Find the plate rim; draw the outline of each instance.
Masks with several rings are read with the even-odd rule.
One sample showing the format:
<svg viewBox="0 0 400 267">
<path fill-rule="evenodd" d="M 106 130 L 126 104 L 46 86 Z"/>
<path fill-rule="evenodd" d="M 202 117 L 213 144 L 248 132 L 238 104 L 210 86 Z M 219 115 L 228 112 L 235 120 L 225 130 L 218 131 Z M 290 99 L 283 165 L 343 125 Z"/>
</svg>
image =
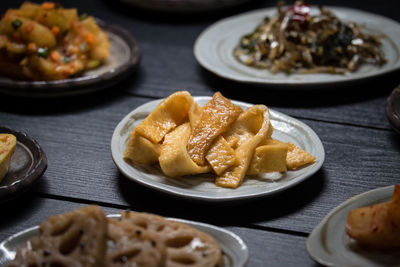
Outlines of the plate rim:
<svg viewBox="0 0 400 267">
<path fill-rule="evenodd" d="M 372 194 L 378 195 L 382 197 L 386 195 L 390 196 L 393 195 L 394 185 L 389 186 L 381 187 L 370 190 L 356 195 L 344 201 L 330 211 L 323 219 L 312 231 L 309 235 L 306 241 L 306 248 L 307 252 L 312 259 L 316 262 L 326 266 L 330 266 L 334 267 L 343 266 L 342 264 L 335 263 L 321 257 L 315 254 L 313 247 L 311 244 L 312 240 L 319 238 L 324 227 L 327 223 L 335 214 L 343 209 L 348 205 L 365 198 Z"/>
<path fill-rule="evenodd" d="M 138 68 L 142 58 L 142 50 L 135 38 L 129 31 L 116 24 L 106 22 L 96 17 L 94 18 L 98 24 L 105 32 L 109 32 L 119 37 L 127 46 L 130 52 L 130 58 L 124 63 L 99 75 L 81 76 L 59 80 L 51 81 L 30 81 L 13 79 L 4 76 L 0 78 L 0 93 L 5 95 L 20 96 L 31 98 L 47 98 L 86 94 L 105 89 L 111 87 L 120 81 L 125 79 Z"/>
<path fill-rule="evenodd" d="M 35 149 L 38 154 L 39 158 L 35 163 L 30 172 L 26 174 L 19 180 L 9 185 L 0 185 L 0 203 L 8 201 L 18 197 L 26 191 L 30 189 L 38 179 L 42 177 L 46 170 L 48 165 L 48 160 L 46 155 L 44 151 L 37 141 L 33 138 L 29 136 L 25 131 L 15 130 L 7 126 L 0 126 L 0 131 L 3 133 L 9 133 L 14 135 L 17 137 L 17 141 L 25 145 L 29 142 L 30 143 L 29 150 Z"/>
<path fill-rule="evenodd" d="M 220 203 L 253 199 L 274 195 L 293 187 L 314 175 L 322 166 L 325 160 L 325 152 L 324 147 L 319 137 L 311 127 L 299 120 L 275 110 L 269 108 L 270 114 L 274 113 L 280 117 L 284 117 L 296 122 L 304 130 L 311 136 L 316 148 L 320 152 L 321 156 L 318 161 L 313 164 L 310 172 L 303 174 L 299 178 L 291 180 L 287 185 L 268 192 L 264 192 L 253 194 L 246 194 L 238 196 L 223 196 L 213 197 L 201 195 L 193 195 L 189 193 L 181 192 L 176 191 L 156 182 L 148 181 L 135 178 L 127 172 L 124 169 L 120 164 L 127 164 L 123 159 L 118 157 L 119 155 L 114 147 L 119 142 L 119 132 L 123 129 L 130 117 L 141 109 L 149 105 L 156 105 L 161 102 L 164 98 L 150 101 L 140 105 L 123 117 L 119 123 L 118 123 L 113 132 L 110 144 L 112 158 L 119 171 L 127 178 L 132 181 L 140 184 L 146 187 L 175 197 L 179 197 L 191 200 L 208 202 L 213 203 Z M 231 100 L 233 104 L 249 107 L 253 105 L 242 101 Z M 212 99 L 210 96 L 193 96 L 195 101 Z"/>
<path fill-rule="evenodd" d="M 218 226 L 202 222 L 178 218 L 170 217 L 164 217 L 165 219 L 182 223 L 186 224 L 200 231 L 205 232 L 199 229 L 195 226 L 199 226 L 206 229 L 210 229 L 214 231 L 218 232 L 230 237 L 237 242 L 237 245 L 242 249 L 240 250 L 243 254 L 239 262 L 237 262 L 232 266 L 237 267 L 241 267 L 245 266 L 249 259 L 249 250 L 247 245 L 240 236 L 236 234 L 231 231 Z M 0 251 L 4 250 L 6 244 L 11 241 L 15 238 L 28 233 L 39 229 L 39 225 L 35 225 L 37 226 L 32 226 L 17 232 L 8 237 L 0 242 Z M 108 214 L 106 218 L 120 218 L 121 215 L 116 213 L 117 214 Z M 208 232 L 205 233 L 210 235 L 217 241 L 215 236 Z"/>
<path fill-rule="evenodd" d="M 210 31 L 219 26 L 245 16 L 253 16 L 259 13 L 268 12 L 276 10 L 276 7 L 269 7 L 267 8 L 257 9 L 237 14 L 217 21 L 210 25 L 201 32 L 196 39 L 193 48 L 193 52 L 197 62 L 206 70 L 221 78 L 230 80 L 236 82 L 255 85 L 267 85 L 277 87 L 281 89 L 291 90 L 296 87 L 306 89 L 303 87 L 322 86 L 328 87 L 327 86 L 336 84 L 340 84 L 342 85 L 350 83 L 354 83 L 371 79 L 390 74 L 400 70 L 400 59 L 398 60 L 399 64 L 386 70 L 375 72 L 372 74 L 365 73 L 357 77 L 345 79 L 324 80 L 312 81 L 297 81 L 289 82 L 281 80 L 257 80 L 250 76 L 242 77 L 237 77 L 236 75 L 227 73 L 225 71 L 221 71 L 201 56 L 200 47 L 203 41 L 202 40 Z M 376 17 L 398 27 L 400 27 L 400 22 L 381 15 L 363 10 L 341 6 L 328 6 L 322 6 L 327 9 L 332 10 L 335 14 L 335 11 L 355 12 L 364 15 L 362 16 Z M 395 45 L 396 43 L 392 39 L 387 36 Z M 400 53 L 400 45 L 397 45 L 398 50 Z M 336 76 L 340 78 L 344 76 Z"/>
</svg>

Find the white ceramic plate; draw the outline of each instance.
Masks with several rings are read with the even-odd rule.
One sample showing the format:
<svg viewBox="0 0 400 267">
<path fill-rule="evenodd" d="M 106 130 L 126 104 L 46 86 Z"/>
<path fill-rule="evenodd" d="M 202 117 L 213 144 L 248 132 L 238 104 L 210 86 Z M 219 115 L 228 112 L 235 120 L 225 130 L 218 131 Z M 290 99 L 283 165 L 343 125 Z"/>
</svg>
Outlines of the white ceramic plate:
<svg viewBox="0 0 400 267">
<path fill-rule="evenodd" d="M 287 88 L 291 86 L 308 85 L 306 86 L 329 84 L 340 82 L 350 82 L 384 74 L 399 69 L 400 65 L 400 23 L 390 19 L 377 15 L 354 9 L 339 7 L 325 7 L 335 13 L 339 18 L 345 22 L 353 21 L 361 25 L 365 25 L 365 31 L 381 37 L 383 52 L 388 61 L 384 66 L 363 65 L 360 69 L 355 72 L 343 75 L 335 74 L 289 74 L 280 73 L 274 74 L 266 70 L 252 68 L 241 63 L 233 56 L 233 51 L 242 36 L 253 31 L 256 27 L 266 16 L 271 17 L 277 13 L 276 7 L 253 11 L 224 19 L 212 25 L 203 32 L 201 34 L 196 41 L 194 48 L 194 53 L 197 60 L 203 67 L 217 75 L 224 78 L 240 82 L 245 82 L 257 84 L 266 84 L 278 86 L 283 84 Z"/>
<path fill-rule="evenodd" d="M 269 195 L 282 191 L 306 179 L 316 172 L 322 165 L 325 155 L 323 146 L 319 138 L 311 128 L 298 120 L 273 110 L 270 110 L 271 116 L 271 122 L 274 128 L 273 138 L 275 138 L 285 142 L 289 141 L 310 153 L 316 157 L 316 162 L 306 167 L 296 171 L 288 171 L 278 180 L 274 180 L 258 177 L 248 178 L 244 180 L 243 184 L 236 189 L 230 189 L 218 187 L 214 184 L 215 174 L 207 174 L 188 176 L 177 178 L 172 178 L 166 177 L 158 166 L 132 166 L 123 160 L 123 154 L 131 131 L 149 115 L 162 100 L 156 100 L 147 103 L 137 108 L 123 118 L 114 131 L 111 142 L 111 148 L 113 160 L 122 173 L 130 179 L 153 189 L 174 195 L 191 199 L 207 201 L 213 202 L 246 199 Z M 212 97 L 194 97 L 195 101 L 202 107 Z M 253 105 L 244 102 L 232 101 L 237 105 L 245 109 Z"/>
<path fill-rule="evenodd" d="M 217 241 L 224 253 L 225 267 L 243 267 L 246 263 L 248 259 L 248 249 L 246 245 L 240 237 L 233 233 L 224 229 L 211 225 L 192 221 L 172 218 L 168 219 L 176 221 L 186 224 L 210 235 Z M 18 248 L 26 242 L 30 238 L 38 234 L 39 232 L 39 227 L 35 226 L 22 231 L 13 235 L 1 243 L 0 244 L 0 267 L 5 267 L 7 263 L 13 259 Z M 116 213 L 115 215 L 110 215 L 107 217 L 116 218 L 121 217 Z"/>
<path fill-rule="evenodd" d="M 328 266 L 358 266 L 362 267 L 383 266 L 399 266 L 400 260 L 400 251 L 385 252 L 377 250 L 365 249 L 357 246 L 356 242 L 348 237 L 345 232 L 345 226 L 348 213 L 350 210 L 379 203 L 390 201 L 392 197 L 394 188 L 392 185 L 387 187 L 379 188 L 353 197 L 341 204 L 329 213 L 323 220 L 311 233 L 307 240 L 307 251 L 314 260 L 321 264 Z"/>
</svg>

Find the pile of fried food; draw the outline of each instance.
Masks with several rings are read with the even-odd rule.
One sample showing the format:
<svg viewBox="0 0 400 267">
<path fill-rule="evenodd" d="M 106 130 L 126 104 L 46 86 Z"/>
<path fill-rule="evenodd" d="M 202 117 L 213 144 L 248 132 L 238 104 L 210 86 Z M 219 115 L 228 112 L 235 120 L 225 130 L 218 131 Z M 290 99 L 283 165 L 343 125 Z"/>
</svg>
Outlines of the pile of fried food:
<svg viewBox="0 0 400 267">
<path fill-rule="evenodd" d="M 363 246 L 380 249 L 395 249 L 400 247 L 400 185 L 395 185 L 392 201 L 356 209 L 349 212 L 346 225 L 346 232 L 349 236 L 357 241 L 357 243 Z"/>
<path fill-rule="evenodd" d="M 291 143 L 286 143 L 271 138 L 273 131 L 268 108 L 263 105 L 256 105 L 244 110 L 224 97 L 218 92 L 201 108 L 189 93 L 185 91 L 180 91 L 171 95 L 160 103 L 155 110 L 148 115 L 145 120 L 132 130 L 124 154 L 124 160 L 131 164 L 154 164 L 159 163 L 164 174 L 170 177 L 207 173 L 212 171 L 217 175 L 215 183 L 218 187 L 237 188 L 242 182 L 246 174 L 255 175 L 270 172 L 284 172 L 297 169 L 314 162 L 315 157 Z"/>
<path fill-rule="evenodd" d="M 0 133 L 0 183 L 6 175 L 8 171 L 11 161 L 12 156 L 14 152 L 16 146 L 17 140 L 15 136 L 11 134 L 8 134 Z"/>
<path fill-rule="evenodd" d="M 219 246 L 211 236 L 187 225 L 179 222 L 168 220 L 160 216 L 146 213 L 132 212 L 121 212 L 120 219 L 107 218 L 98 206 L 86 206 L 68 213 L 53 216 L 39 226 L 40 234 L 29 239 L 26 244 L 19 248 L 13 261 L 9 262 L 7 267 L 97 267 L 141 266 L 154 267 L 160 266 L 173 267 L 191 266 L 195 267 L 224 266 L 222 252 Z"/>
<path fill-rule="evenodd" d="M 77 9 L 66 9 L 56 3 L 48 2 L 41 4 L 26 2 L 17 9 L 9 9 L 3 16 L 0 22 L 0 73 L 14 78 L 32 80 L 56 80 L 65 79 L 71 76 L 96 67 L 100 65 L 108 58 L 110 45 L 108 37 L 102 29 L 98 26 L 93 17 L 85 15 L 78 16 Z"/>
<path fill-rule="evenodd" d="M 363 32 L 362 27 L 354 23 L 345 23 L 331 12 L 321 7 L 319 9 L 319 14 L 311 15 L 311 6 L 301 1 L 297 1 L 292 7 L 285 7 L 283 2 L 278 3 L 278 14 L 271 18 L 266 18 L 254 31 L 242 37 L 239 44 L 234 50 L 234 56 L 241 62 L 250 66 L 267 69 L 274 73 L 280 72 L 291 73 L 329 73 L 342 74 L 355 71 L 364 63 L 383 65 L 386 61 L 381 49 L 381 42 L 376 36 Z"/>
</svg>

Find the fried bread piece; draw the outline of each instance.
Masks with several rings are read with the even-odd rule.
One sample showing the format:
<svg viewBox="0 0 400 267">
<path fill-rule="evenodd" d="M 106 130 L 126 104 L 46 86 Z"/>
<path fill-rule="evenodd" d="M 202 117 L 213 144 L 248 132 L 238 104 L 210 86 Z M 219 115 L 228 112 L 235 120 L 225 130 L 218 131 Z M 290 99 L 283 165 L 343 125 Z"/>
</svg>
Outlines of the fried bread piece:
<svg viewBox="0 0 400 267">
<path fill-rule="evenodd" d="M 188 120 L 188 114 L 191 107 L 194 101 L 192 97 L 188 92 L 184 91 L 180 91 L 173 94 L 168 97 L 159 104 L 154 111 L 149 114 L 142 123 L 137 126 L 135 130 L 139 135 L 146 138 L 155 144 L 160 143 L 163 139 L 165 135 L 179 125 L 183 123 Z"/>
<path fill-rule="evenodd" d="M 134 129 L 131 133 L 123 156 L 124 160 L 131 164 L 136 163 L 145 164 L 149 164 L 156 163 L 160 154 L 160 150 L 161 144 L 155 144 L 150 141 L 144 137 L 138 135 Z"/>
<path fill-rule="evenodd" d="M 212 99 L 205 104 L 193 129 L 188 141 L 187 150 L 190 156 L 194 162 L 201 166 L 205 165 L 205 155 L 212 143 L 220 134 L 224 133 L 243 111 L 240 107 L 235 105 L 230 101 L 221 95 L 222 94 L 218 92 L 214 94 Z"/>
<path fill-rule="evenodd" d="M 219 136 L 207 152 L 206 157 L 207 161 L 210 165 L 217 175 L 221 175 L 225 170 L 233 166 L 238 163 L 235 152 L 231 146 L 227 142 L 223 136 Z"/>
<path fill-rule="evenodd" d="M 286 144 L 288 145 L 287 162 L 287 168 L 290 170 L 296 170 L 314 162 L 316 158 L 307 152 L 301 149 L 293 144 L 289 142 Z"/>
<path fill-rule="evenodd" d="M 0 134 L 0 183 L 8 171 L 10 164 L 12 155 L 13 155 L 16 144 L 16 138 L 14 135 L 10 134 Z"/>
<path fill-rule="evenodd" d="M 346 233 L 357 241 L 358 244 L 374 248 L 383 249 L 391 249 L 400 247 L 400 217 L 399 213 L 400 209 L 400 185 L 395 185 L 394 194 L 393 192 L 392 202 L 387 202 L 351 210 L 348 215 L 346 225 Z"/>
<path fill-rule="evenodd" d="M 41 267 L 64 266 L 68 267 L 72 266 L 77 267 L 98 267 L 103 266 L 105 258 L 106 246 L 107 221 L 104 214 L 98 206 L 88 206 L 63 214 L 53 216 L 39 226 L 40 235 L 31 238 L 26 245 L 17 250 L 15 259 L 6 266 L 10 267 Z"/>
<path fill-rule="evenodd" d="M 255 175 L 270 172 L 286 172 L 287 169 L 286 162 L 288 147 L 286 143 L 277 140 L 271 139 L 267 139 L 262 146 L 257 147 L 254 154 L 249 168 L 246 174 Z"/>
<path fill-rule="evenodd" d="M 113 219 L 108 219 L 108 238 L 114 244 L 107 255 L 107 267 L 159 267 L 164 266 L 166 255 L 166 249 L 163 240 L 155 234 L 147 231 L 131 223 L 120 221 Z"/>
<path fill-rule="evenodd" d="M 182 176 L 186 175 L 193 174 L 205 173 L 210 171 L 210 166 L 200 166 L 195 163 L 190 157 L 186 149 L 187 141 L 190 135 L 191 131 L 190 123 L 188 122 L 179 126 L 165 136 L 164 142 L 161 146 L 161 149 L 159 159 L 160 166 L 162 170 L 167 176 L 174 177 Z"/>
<path fill-rule="evenodd" d="M 209 235 L 189 226 L 185 224 L 165 219 L 163 217 L 151 214 L 134 212 L 121 212 L 121 220 L 132 224 L 147 230 L 147 231 L 157 233 L 164 241 L 167 251 L 166 267 L 182 267 L 187 266 L 196 267 L 223 266 L 223 261 L 221 249 L 214 239 Z"/>
<path fill-rule="evenodd" d="M 241 184 L 249 167 L 256 148 L 267 136 L 269 131 L 268 130 L 270 123 L 270 114 L 268 108 L 263 105 L 256 105 L 249 108 L 239 116 L 238 120 L 233 124 L 229 132 L 226 133 L 225 137 L 227 140 L 234 139 L 237 147 L 235 151 L 236 156 L 239 161 L 239 165 L 230 168 L 216 178 L 216 185 L 223 187 L 236 188 Z"/>
</svg>

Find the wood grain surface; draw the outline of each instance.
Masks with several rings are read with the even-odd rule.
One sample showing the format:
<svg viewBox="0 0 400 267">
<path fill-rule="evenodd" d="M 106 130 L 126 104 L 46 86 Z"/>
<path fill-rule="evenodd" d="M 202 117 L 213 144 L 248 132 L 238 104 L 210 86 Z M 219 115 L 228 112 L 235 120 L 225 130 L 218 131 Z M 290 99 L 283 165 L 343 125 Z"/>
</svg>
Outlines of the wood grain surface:
<svg viewBox="0 0 400 267">
<path fill-rule="evenodd" d="M 305 249 L 306 237 L 328 212 L 342 202 L 355 195 L 375 188 L 394 184 L 400 182 L 400 137 L 391 129 L 384 112 L 386 100 L 392 89 L 400 83 L 399 72 L 352 84 L 318 88 L 285 90 L 268 86 L 253 86 L 232 82 L 215 76 L 200 67 L 193 54 L 193 44 L 200 33 L 217 20 L 243 12 L 276 5 L 275 1 L 253 0 L 244 5 L 216 12 L 186 16 L 179 16 L 150 12 L 127 7 L 110 0 L 60 1 L 65 7 L 78 7 L 81 13 L 89 13 L 106 21 L 122 26 L 134 35 L 142 50 L 143 56 L 139 69 L 127 80 L 105 91 L 86 96 L 49 99 L 26 99 L 0 95 L 0 124 L 26 132 L 40 143 L 48 157 L 48 168 L 45 174 L 29 193 L 11 202 L 0 204 L 1 208 L 7 219 L 0 220 L 0 240 L 16 232 L 37 224 L 51 215 L 64 212 L 85 204 L 94 203 L 101 205 L 107 213 L 114 213 L 121 209 L 151 212 L 170 217 L 189 219 L 214 224 L 230 230 L 242 237 L 251 250 L 248 266 L 315 266 Z M 320 171 L 302 183 L 278 195 L 257 200 L 216 205 L 194 202 L 172 197 L 149 189 L 127 179 L 118 171 L 111 158 L 110 143 L 113 130 L 121 119 L 132 110 L 146 102 L 169 95 L 178 90 L 189 90 L 194 96 L 211 95 L 218 90 L 231 99 L 264 105 L 299 119 L 311 127 L 320 136 L 327 156 Z M 385 1 L 385 5 L 378 1 L 315 0 L 310 3 L 352 7 L 380 14 L 400 22 L 397 0 Z M 10 7 L 16 7 L 23 1 L 1 0 L 0 13 Z"/>
</svg>

